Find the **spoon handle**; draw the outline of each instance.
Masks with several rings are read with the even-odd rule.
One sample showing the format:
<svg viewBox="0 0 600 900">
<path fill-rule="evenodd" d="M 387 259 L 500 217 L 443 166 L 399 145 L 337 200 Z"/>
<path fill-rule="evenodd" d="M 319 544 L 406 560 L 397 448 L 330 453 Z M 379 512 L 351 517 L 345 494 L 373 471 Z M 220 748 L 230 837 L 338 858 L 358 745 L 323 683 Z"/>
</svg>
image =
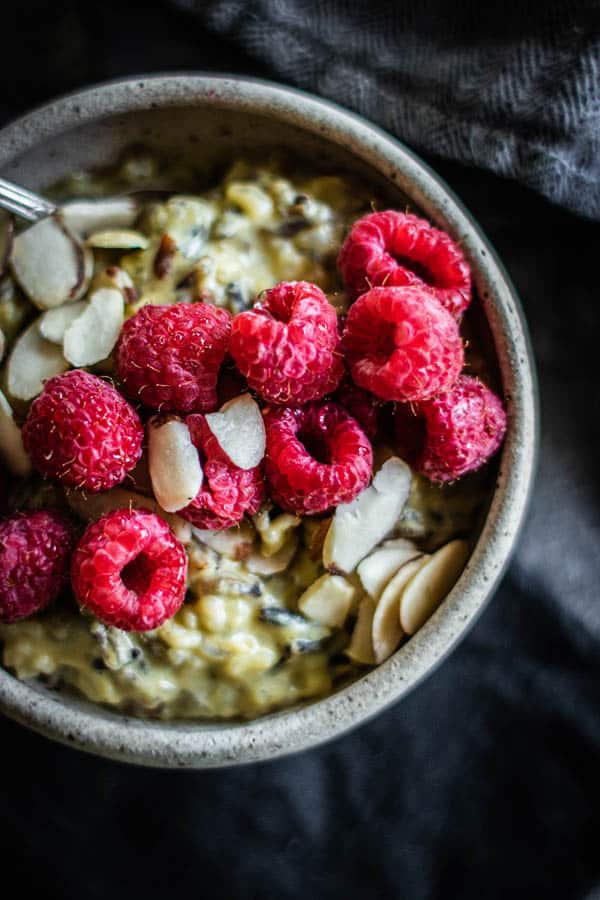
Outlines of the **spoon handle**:
<svg viewBox="0 0 600 900">
<path fill-rule="evenodd" d="M 5 209 L 30 222 L 36 222 L 43 218 L 56 212 L 58 207 L 46 199 L 22 187 L 0 178 L 0 207 Z"/>
</svg>

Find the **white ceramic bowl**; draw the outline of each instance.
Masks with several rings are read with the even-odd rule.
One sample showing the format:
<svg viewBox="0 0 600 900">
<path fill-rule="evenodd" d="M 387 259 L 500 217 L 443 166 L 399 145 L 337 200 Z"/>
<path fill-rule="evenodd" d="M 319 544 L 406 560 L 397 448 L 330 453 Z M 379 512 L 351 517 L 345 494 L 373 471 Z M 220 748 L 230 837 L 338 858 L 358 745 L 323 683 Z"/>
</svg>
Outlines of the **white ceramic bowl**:
<svg viewBox="0 0 600 900">
<path fill-rule="evenodd" d="M 393 198 L 400 191 L 433 222 L 459 239 L 473 270 L 474 283 L 493 336 L 509 417 L 509 428 L 500 463 L 497 485 L 482 531 L 464 573 L 441 607 L 416 635 L 383 664 L 333 695 L 245 723 L 166 723 L 133 719 L 48 690 L 41 685 L 24 683 L 0 669 L 0 711 L 50 737 L 104 756 L 148 765 L 199 768 L 266 759 L 307 748 L 348 730 L 401 698 L 424 678 L 464 635 L 499 581 L 519 533 L 533 480 L 537 439 L 537 406 L 534 368 L 524 320 L 515 292 L 493 250 L 475 222 L 441 180 L 406 147 L 366 121 L 330 103 L 293 90 L 257 80 L 189 74 L 176 74 L 134 78 L 100 85 L 52 102 L 0 131 L 0 175 L 39 190 L 76 168 L 87 168 L 113 160 L 123 148 L 135 142 L 196 159 L 200 166 L 225 160 L 246 149 L 286 147 L 320 165 L 336 165 L 360 175 Z"/>
</svg>

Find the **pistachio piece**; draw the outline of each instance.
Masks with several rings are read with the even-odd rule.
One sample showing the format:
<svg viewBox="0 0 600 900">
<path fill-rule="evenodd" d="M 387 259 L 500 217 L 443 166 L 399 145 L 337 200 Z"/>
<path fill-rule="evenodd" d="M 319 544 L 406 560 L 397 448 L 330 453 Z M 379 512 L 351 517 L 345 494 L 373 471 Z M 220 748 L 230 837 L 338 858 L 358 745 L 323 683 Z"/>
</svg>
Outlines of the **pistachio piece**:
<svg viewBox="0 0 600 900">
<path fill-rule="evenodd" d="M 377 603 L 372 625 L 372 641 L 375 659 L 376 663 L 381 663 L 393 653 L 399 645 L 404 633 L 400 623 L 399 608 L 402 592 L 411 579 L 418 571 L 424 563 L 423 557 L 418 557 L 401 566 L 382 593 Z"/>
<path fill-rule="evenodd" d="M 25 477 L 29 475 L 32 469 L 31 462 L 23 446 L 21 430 L 14 419 L 12 409 L 4 394 L 0 390 L 0 454 L 7 467 L 12 474 L 19 477 Z"/>
<path fill-rule="evenodd" d="M 356 593 L 356 588 L 344 578 L 338 575 L 325 574 L 315 581 L 301 596 L 298 601 L 298 607 L 305 616 L 328 627 L 342 627 L 347 617 Z"/>
<path fill-rule="evenodd" d="M 64 357 L 74 366 L 79 367 L 93 365 L 107 358 L 112 351 L 118 339 L 124 320 L 124 302 L 122 293 L 118 290 L 110 288 L 101 288 L 92 294 L 82 313 L 74 320 L 64 333 L 63 346 Z"/>
<path fill-rule="evenodd" d="M 148 442 L 149 469 L 154 493 L 161 507 L 171 513 L 184 508 L 197 496 L 203 481 L 203 473 L 197 449 L 193 444 L 189 430 L 185 422 L 175 417 L 171 417 L 165 421 L 156 416 L 149 420 L 147 430 Z"/>
<path fill-rule="evenodd" d="M 17 399 L 27 401 L 32 399 L 42 391 L 44 383 L 48 378 L 62 373 L 69 368 L 69 364 L 63 356 L 62 349 L 46 340 L 40 334 L 38 321 L 34 321 L 19 337 L 15 343 L 8 359 L 7 374 L 7 384 L 9 395 Z"/>
<path fill-rule="evenodd" d="M 146 249 L 149 245 L 149 239 L 139 231 L 124 229 L 107 229 L 94 232 L 87 237 L 86 242 L 87 246 L 97 249 L 119 250 L 128 251 L 126 250 Z"/>
<path fill-rule="evenodd" d="M 469 544 L 463 540 L 454 540 L 437 550 L 419 570 L 407 585 L 401 596 L 399 614 L 401 626 L 408 635 L 414 634 L 434 612 L 455 584 L 466 563 L 469 553 Z"/>
<path fill-rule="evenodd" d="M 251 395 L 247 393 L 226 402 L 217 413 L 206 414 L 205 419 L 206 423 L 221 447 L 234 465 L 246 470 L 254 468 L 259 465 L 265 455 L 266 435 L 262 414 L 258 405 Z"/>
<path fill-rule="evenodd" d="M 374 477 L 371 485 L 363 490 L 353 501 L 337 507 L 323 546 L 323 563 L 331 571 L 349 574 L 356 566 L 393 528 L 409 495 L 411 480 L 411 469 L 397 457 L 388 458 Z"/>
<path fill-rule="evenodd" d="M 86 292 L 93 270 L 93 255 L 67 227 L 58 215 L 45 218 L 16 235 L 14 239 L 11 258 L 11 264 L 14 276 L 33 303 L 42 309 L 50 309 L 78 299 Z"/>
</svg>

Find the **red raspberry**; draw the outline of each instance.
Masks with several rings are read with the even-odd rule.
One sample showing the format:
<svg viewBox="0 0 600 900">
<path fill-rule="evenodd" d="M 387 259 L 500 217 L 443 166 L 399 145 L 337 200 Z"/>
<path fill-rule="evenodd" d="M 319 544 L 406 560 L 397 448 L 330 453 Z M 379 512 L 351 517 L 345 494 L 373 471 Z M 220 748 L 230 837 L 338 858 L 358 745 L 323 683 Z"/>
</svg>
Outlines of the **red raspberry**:
<svg viewBox="0 0 600 900">
<path fill-rule="evenodd" d="M 373 456 L 370 442 L 357 423 L 341 406 L 332 402 L 314 403 L 302 408 L 268 409 L 264 415 L 267 438 L 267 450 L 265 464 L 267 481 L 271 498 L 284 509 L 298 515 L 308 515 L 325 511 L 342 503 L 350 502 L 368 485 L 371 475 Z"/>
<path fill-rule="evenodd" d="M 428 290 L 419 287 L 389 288 L 380 287 L 373 289 L 360 297 L 350 308 L 343 333 L 342 345 L 352 377 L 356 384 L 383 399 L 410 402 L 426 399 L 453 386 L 463 365 L 463 347 L 457 323 Z"/>
<path fill-rule="evenodd" d="M 41 394 L 34 400 L 22 430 L 24 446 L 34 465 L 42 475 L 59 481 L 64 485 L 94 492 L 106 490 L 120 483 L 135 466 L 141 455 L 144 432 L 137 413 L 111 384 L 98 377 L 81 370 L 72 370 L 48 380 Z"/>
<path fill-rule="evenodd" d="M 350 415 L 354 418 L 371 441 L 376 438 L 379 428 L 379 414 L 382 404 L 380 400 L 372 394 L 355 385 L 350 379 L 346 378 L 342 382 L 332 399 L 337 403 L 345 408 Z"/>
<path fill-rule="evenodd" d="M 153 513 L 138 509 L 127 510 L 123 509 L 110 512 L 89 526 L 74 551 L 71 567 L 71 582 L 76 599 L 82 608 L 86 608 L 104 623 L 124 630 L 141 632 L 155 629 L 177 612 L 183 602 L 186 588 L 187 558 L 183 545 L 176 539 L 163 519 Z"/>
<path fill-rule="evenodd" d="M 305 282 L 283 282 L 264 292 L 254 309 L 237 315 L 232 323 L 231 354 L 239 370 L 247 379 L 249 387 L 270 403 L 300 405 L 323 396 L 336 388 L 343 374 L 343 366 L 339 350 L 339 338 L 336 312 L 319 287 Z"/>
<path fill-rule="evenodd" d="M 482 466 L 498 449 L 502 442 L 506 428 L 506 416 L 501 400 L 477 378 L 462 375 L 452 389 L 418 405 L 414 413 L 406 407 L 397 407 L 395 425 L 399 452 L 413 468 L 433 481 L 442 482 L 452 481 Z"/>
<path fill-rule="evenodd" d="M 55 599 L 67 583 L 69 557 L 73 542 L 73 530 L 68 520 L 59 512 L 52 510 L 40 510 L 18 513 L 0 523 L 0 622 L 11 623 L 28 616 L 42 609 Z"/>
<path fill-rule="evenodd" d="M 448 234 L 433 227 L 429 222 L 414 215 L 388 210 L 367 215 L 355 222 L 340 251 L 338 258 L 338 267 L 348 289 L 355 297 L 375 286 L 403 286 L 410 285 L 429 286 L 438 300 L 458 319 L 469 305 L 471 293 L 470 269 L 460 249 Z"/>
<path fill-rule="evenodd" d="M 164 412 L 209 412 L 217 408 L 216 388 L 219 369 L 227 351 L 231 332 L 231 317 L 230 312 L 207 303 L 177 303 L 166 306 L 147 305 L 124 324 L 118 344 L 116 357 L 118 376 L 123 384 L 124 392 L 132 399 L 138 400 L 146 406 Z"/>
<path fill-rule="evenodd" d="M 203 469 L 204 479 L 200 490 L 194 501 L 177 513 L 198 528 L 217 530 L 231 527 L 239 522 L 245 514 L 252 515 L 257 512 L 265 498 L 265 488 L 261 465 L 249 470 L 240 469 L 230 461 L 206 423 L 204 416 L 196 414 L 188 416 L 186 420 L 192 440 L 198 451 Z"/>
</svg>

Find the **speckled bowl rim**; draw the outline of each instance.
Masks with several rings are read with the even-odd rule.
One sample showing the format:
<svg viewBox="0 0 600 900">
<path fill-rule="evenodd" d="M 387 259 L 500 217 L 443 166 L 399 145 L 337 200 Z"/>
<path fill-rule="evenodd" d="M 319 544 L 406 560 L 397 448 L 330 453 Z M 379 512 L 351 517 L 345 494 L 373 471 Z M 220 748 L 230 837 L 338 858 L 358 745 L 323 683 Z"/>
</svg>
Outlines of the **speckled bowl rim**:
<svg viewBox="0 0 600 900">
<path fill-rule="evenodd" d="M 385 663 L 338 692 L 326 698 L 242 724 L 166 723 L 129 718 L 29 685 L 0 669 L 0 711 L 46 736 L 102 756 L 139 764 L 177 768 L 203 768 L 261 761 L 312 747 L 356 727 L 404 696 L 438 665 L 463 637 L 494 590 L 506 566 L 524 518 L 534 478 L 538 438 L 538 408 L 535 370 L 524 317 L 515 291 L 500 261 L 475 221 L 441 179 L 410 150 L 376 126 L 334 104 L 296 90 L 258 79 L 193 73 L 137 76 L 103 84 L 57 99 L 0 130 L 0 169 L 24 152 L 66 130 L 109 115 L 156 108 L 207 105 L 260 114 L 290 123 L 331 143 L 344 146 L 404 190 L 433 221 L 462 238 L 493 335 L 509 409 L 509 430 L 500 461 L 496 490 L 481 533 L 466 568 L 451 594 L 424 627 Z"/>
</svg>

